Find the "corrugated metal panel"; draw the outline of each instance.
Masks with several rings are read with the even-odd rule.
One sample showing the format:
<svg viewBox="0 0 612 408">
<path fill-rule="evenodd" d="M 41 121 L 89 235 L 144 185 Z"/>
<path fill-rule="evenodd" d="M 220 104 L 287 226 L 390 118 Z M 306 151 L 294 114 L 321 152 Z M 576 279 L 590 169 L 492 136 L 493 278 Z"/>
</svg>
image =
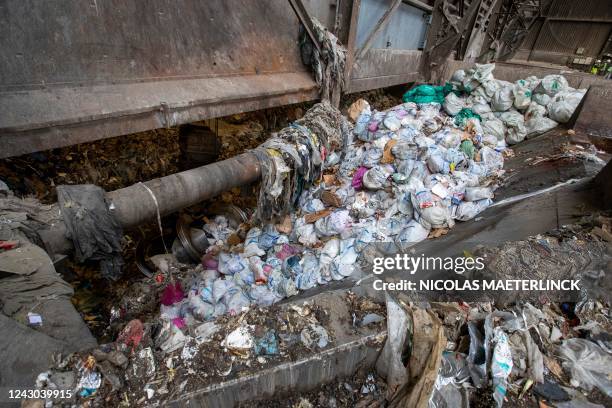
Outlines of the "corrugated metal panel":
<svg viewBox="0 0 612 408">
<path fill-rule="evenodd" d="M 523 41 L 523 42 L 519 49 L 524 50 L 531 50 L 537 40 L 541 25 L 543 24 L 543 20 L 539 21 L 536 21 L 534 25 L 530 31 L 528 33 Z"/>
<path fill-rule="evenodd" d="M 548 21 L 542 28 L 539 39 L 535 45 L 534 50 L 559 53 L 575 54 L 577 48 L 585 48 L 584 55 L 595 56 L 600 52 L 611 32 L 612 24 L 605 23 L 554 21 Z"/>
<path fill-rule="evenodd" d="M 548 17 L 559 17 L 575 19 L 594 19 L 598 20 L 607 19 L 612 19 L 612 0 L 589 0 L 585 1 L 569 0 L 554 0 L 547 14 Z"/>
<path fill-rule="evenodd" d="M 426 33 L 429 14 L 422 10 L 404 3 L 402 3 L 390 20 L 387 26 L 377 35 L 372 44 L 372 49 L 386 48 L 391 49 L 414 50 L 422 48 Z M 388 8 L 390 3 L 388 0 L 363 0 L 361 4 L 357 29 L 356 44 L 358 48 L 362 46 L 378 21 L 383 15 Z"/>
</svg>

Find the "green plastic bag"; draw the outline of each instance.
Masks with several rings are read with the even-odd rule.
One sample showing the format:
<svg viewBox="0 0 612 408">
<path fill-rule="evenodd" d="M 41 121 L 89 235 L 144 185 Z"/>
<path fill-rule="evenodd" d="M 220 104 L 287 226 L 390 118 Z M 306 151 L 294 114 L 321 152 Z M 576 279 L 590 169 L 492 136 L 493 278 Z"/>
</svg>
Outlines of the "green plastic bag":
<svg viewBox="0 0 612 408">
<path fill-rule="evenodd" d="M 466 155 L 469 159 L 473 159 L 475 155 L 475 150 L 473 142 L 470 140 L 464 140 L 460 145 L 459 150 L 466 154 Z"/>
<path fill-rule="evenodd" d="M 475 118 L 481 121 L 481 116 L 473 112 L 470 108 L 463 108 L 455 117 L 455 118 L 454 122 L 456 126 L 461 127 L 465 126 L 467 120 L 471 118 Z"/>
<path fill-rule="evenodd" d="M 413 102 L 418 104 L 437 103 L 442 104 L 446 95 L 452 91 L 452 85 L 448 82 L 443 86 L 434 86 L 426 84 L 419 85 L 416 87 L 406 92 L 403 96 L 403 102 Z"/>
</svg>

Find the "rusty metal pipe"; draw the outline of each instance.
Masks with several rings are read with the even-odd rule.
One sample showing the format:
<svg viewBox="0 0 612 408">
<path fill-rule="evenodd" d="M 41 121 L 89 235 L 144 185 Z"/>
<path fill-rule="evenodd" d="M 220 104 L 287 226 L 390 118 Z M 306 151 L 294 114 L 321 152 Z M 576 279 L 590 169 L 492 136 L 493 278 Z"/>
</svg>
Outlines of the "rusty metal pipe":
<svg viewBox="0 0 612 408">
<path fill-rule="evenodd" d="M 127 228 L 155 219 L 158 211 L 163 216 L 213 197 L 229 189 L 257 181 L 261 175 L 261 169 L 258 161 L 254 154 L 248 152 L 228 159 L 182 172 L 140 183 L 107 193 L 107 198 L 110 202 L 111 211 L 122 227 Z"/>
</svg>

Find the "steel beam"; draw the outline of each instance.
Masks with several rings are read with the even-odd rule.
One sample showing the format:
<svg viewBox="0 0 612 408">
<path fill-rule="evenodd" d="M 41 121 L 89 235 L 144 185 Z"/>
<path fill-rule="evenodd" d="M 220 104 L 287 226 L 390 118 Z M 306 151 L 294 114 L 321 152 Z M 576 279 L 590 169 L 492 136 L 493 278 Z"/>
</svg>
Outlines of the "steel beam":
<svg viewBox="0 0 612 408">
<path fill-rule="evenodd" d="M 290 4 L 298 18 L 305 28 L 309 36 L 313 42 L 320 54 L 321 52 L 321 45 L 315 33 L 314 27 L 312 19 L 303 4 L 301 0 L 289 0 Z"/>
</svg>

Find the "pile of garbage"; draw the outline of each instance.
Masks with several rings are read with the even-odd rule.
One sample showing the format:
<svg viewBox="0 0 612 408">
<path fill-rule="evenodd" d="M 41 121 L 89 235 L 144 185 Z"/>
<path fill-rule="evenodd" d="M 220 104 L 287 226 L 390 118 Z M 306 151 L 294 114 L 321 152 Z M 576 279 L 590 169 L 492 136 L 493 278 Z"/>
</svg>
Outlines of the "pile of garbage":
<svg viewBox="0 0 612 408">
<path fill-rule="evenodd" d="M 366 259 L 361 254 L 373 242 L 385 242 L 396 251 L 426 239 L 432 230 L 452 228 L 456 220 L 465 221 L 473 218 L 491 204 L 497 180 L 503 173 L 503 154 L 484 141 L 478 119 L 470 118 L 460 127 L 454 126 L 453 119 L 442 113 L 440 104 L 405 103 L 384 112 L 373 112 L 364 101 L 352 132 L 340 132 L 342 122 L 329 104 L 317 104 L 298 122 L 266 142 L 259 153 L 264 175 L 256 216 L 260 219 L 275 219 L 269 222 L 234 224 L 223 214 L 207 220 L 203 228 L 208 238 L 208 247 L 202 258 L 203 270 L 198 280 L 184 288 L 184 295 L 162 310 L 162 318 L 207 321 L 227 313 L 236 314 L 252 305 L 268 306 L 304 290 L 352 276 L 358 276 Z M 325 147 L 342 145 L 345 151 L 337 152 Z M 298 211 L 291 211 L 292 203 L 297 203 Z"/>
<path fill-rule="evenodd" d="M 514 83 L 495 79 L 493 75 L 495 64 L 475 64 L 474 68 L 467 70 L 457 70 L 444 88 L 424 85 L 410 91 L 404 96 L 404 100 L 431 100 L 442 104 L 446 113 L 456 118 L 456 122 L 462 123 L 466 117 L 475 117 L 479 119 L 485 136 L 496 137 L 501 144 L 506 143 L 510 145 L 518 143 L 525 139 L 545 133 L 560 123 L 568 123 L 586 92 L 586 89 L 575 89 L 569 86 L 567 80 L 561 75 L 548 75 L 541 79 L 534 76 L 519 80 Z"/>
<path fill-rule="evenodd" d="M 58 357 L 51 368 L 37 377 L 36 386 L 42 389 L 74 389 L 74 401 L 88 402 L 96 406 L 131 406 L 160 404 L 212 384 L 254 373 L 279 364 L 302 359 L 335 344 L 334 329 L 329 321 L 329 311 L 312 301 L 282 306 L 275 305 L 268 308 L 254 307 L 236 316 L 224 315 L 213 321 L 195 324 L 177 318 L 160 321 L 157 316 L 147 323 L 135 318 L 125 324 L 114 341 L 79 353 Z M 166 296 L 177 296 L 167 289 L 162 291 L 163 302 L 167 301 Z M 173 286 L 175 291 L 180 291 L 178 284 Z M 378 322 L 385 322 L 383 313 Z"/>
<path fill-rule="evenodd" d="M 182 360 L 189 361 L 210 338 L 235 355 L 277 353 L 281 328 L 271 331 L 279 321 L 292 321 L 292 333 L 307 350 L 321 349 L 334 339 L 318 315 L 296 311 L 305 324 L 296 326 L 294 319 L 277 317 L 252 323 L 247 316 L 278 316 L 274 308 L 264 312 L 258 308 L 271 306 L 302 291 L 350 277 L 358 278 L 369 261 L 371 243 L 386 243 L 386 253 L 392 253 L 448 231 L 458 221 L 470 221 L 493 203 L 494 192 L 503 173 L 504 157 L 509 151 L 505 144 L 516 143 L 559 122 L 574 111 L 578 91 L 570 89 L 562 77 L 531 79 L 509 86 L 492 78 L 493 65 L 477 65 L 476 69 L 454 75 L 450 85 L 432 91 L 421 86 L 407 94 L 408 101 L 384 111 L 373 110 L 365 100 L 357 101 L 348 111 L 354 126 L 326 101 L 316 105 L 304 116 L 254 151 L 262 165 L 263 177 L 256 214 L 248 222 L 234 223 L 222 214 L 206 219 L 202 229 L 208 241 L 199 266 L 183 277 L 175 271 L 171 254 L 162 255 L 154 280 L 161 286 L 159 318 L 162 327 L 154 330 L 135 319 L 124 328 L 117 342 L 122 345 L 121 353 L 138 349 L 140 365 L 131 369 L 134 377 L 150 377 L 165 356 L 180 350 Z M 494 314 L 495 321 L 485 321 L 480 329 L 488 341 L 474 344 L 476 354 L 492 362 L 496 389 L 503 389 L 513 362 L 508 362 L 508 335 L 495 328 L 502 317 L 507 317 L 515 330 L 527 330 L 522 320 Z M 107 355 L 118 350 L 110 349 L 79 364 L 79 395 L 85 398 L 95 394 L 103 378 L 96 361 L 110 361 L 115 367 L 128 367 L 125 356 L 116 364 Z M 462 359 L 476 375 L 484 376 L 481 359 L 471 355 Z M 401 351 L 391 343 L 389 351 L 383 353 L 399 371 Z M 444 348 L 441 329 L 431 344 L 441 353 Z M 167 376 L 172 377 L 175 356 L 163 363 Z M 225 368 L 214 371 L 218 376 L 230 370 L 236 359 L 229 359 Z M 421 361 L 421 367 L 430 367 L 429 361 Z M 415 359 L 429 354 L 412 353 Z M 450 381 L 435 382 L 441 388 Z M 414 347 L 422 347 L 415 337 Z M 122 389 L 118 382 L 113 388 Z"/>
<path fill-rule="evenodd" d="M 428 406 L 438 408 L 480 406 L 500 406 L 509 401 L 512 406 L 569 407 L 601 408 L 612 400 L 612 387 L 609 365 L 612 361 L 610 346 L 610 318 L 607 306 L 594 300 L 585 300 L 579 303 L 543 304 L 535 306 L 527 302 L 505 310 L 496 309 L 492 303 L 433 303 L 426 306 L 402 302 L 387 296 L 389 338 L 376 364 L 377 372 L 387 380 L 387 398 L 391 406 Z M 401 359 L 401 351 L 408 349 L 409 361 Z M 600 401 L 603 405 L 588 401 L 594 399 Z"/>
</svg>

